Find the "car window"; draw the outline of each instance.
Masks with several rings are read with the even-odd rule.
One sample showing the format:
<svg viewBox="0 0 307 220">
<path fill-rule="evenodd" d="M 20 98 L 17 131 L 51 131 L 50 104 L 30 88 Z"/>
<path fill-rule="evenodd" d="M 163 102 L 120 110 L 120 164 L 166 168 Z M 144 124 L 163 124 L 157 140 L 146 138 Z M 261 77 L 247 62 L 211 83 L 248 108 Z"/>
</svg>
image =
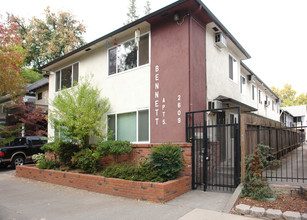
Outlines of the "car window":
<svg viewBox="0 0 307 220">
<path fill-rule="evenodd" d="M 16 138 L 13 142 L 11 146 L 18 146 L 26 144 L 26 138 Z"/>
</svg>

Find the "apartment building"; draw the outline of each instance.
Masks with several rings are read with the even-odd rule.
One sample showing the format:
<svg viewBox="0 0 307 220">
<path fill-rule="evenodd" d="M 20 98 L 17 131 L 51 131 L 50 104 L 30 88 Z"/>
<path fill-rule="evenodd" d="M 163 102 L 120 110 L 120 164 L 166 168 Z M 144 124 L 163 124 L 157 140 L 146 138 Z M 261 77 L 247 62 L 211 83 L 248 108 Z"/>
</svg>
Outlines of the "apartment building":
<svg viewBox="0 0 307 220">
<path fill-rule="evenodd" d="M 111 106 L 106 119 L 110 129 L 114 131 L 116 140 L 127 140 L 136 143 L 186 142 L 186 136 L 185 113 L 210 108 L 233 106 L 240 106 L 242 112 L 250 112 L 274 119 L 279 120 L 279 98 L 241 61 L 251 58 L 247 52 L 223 25 L 200 0 L 179 0 L 161 9 L 120 28 L 49 63 L 41 68 L 49 74 L 49 96 L 50 102 L 64 88 L 72 88 L 74 81 L 79 81 L 82 76 L 93 74 L 92 84 L 102 89 L 102 95 L 109 98 Z M 54 135 L 53 129 L 48 127 L 49 137 Z M 225 118 L 230 117 L 231 112 L 225 114 Z M 233 118 L 238 117 L 232 114 Z"/>
</svg>

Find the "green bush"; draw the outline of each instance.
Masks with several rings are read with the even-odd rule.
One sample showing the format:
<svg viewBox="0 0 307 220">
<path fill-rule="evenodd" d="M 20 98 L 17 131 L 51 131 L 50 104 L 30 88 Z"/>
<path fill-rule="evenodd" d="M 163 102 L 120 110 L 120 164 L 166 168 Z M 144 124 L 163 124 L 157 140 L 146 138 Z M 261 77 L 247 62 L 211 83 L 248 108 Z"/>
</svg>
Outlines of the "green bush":
<svg viewBox="0 0 307 220">
<path fill-rule="evenodd" d="M 183 167 L 184 166 L 183 161 L 183 157 L 180 146 L 174 146 L 170 144 L 163 144 L 161 145 L 153 148 L 152 151 L 151 157 L 151 161 L 153 165 L 156 170 L 159 170 L 160 174 L 160 177 L 167 181 L 167 180 L 171 180 L 176 179 L 179 173 Z"/>
<path fill-rule="evenodd" d="M 53 152 L 58 158 L 61 164 L 68 167 L 72 168 L 72 158 L 76 152 L 79 152 L 80 150 L 79 146 L 73 143 L 59 140 L 60 141 L 51 142 L 44 145 L 41 149 L 48 152 Z"/>
<path fill-rule="evenodd" d="M 110 140 L 100 143 L 97 147 L 97 151 L 101 153 L 103 156 L 111 155 L 115 158 L 114 159 L 116 163 L 118 161 L 118 157 L 127 153 L 130 153 L 132 149 L 132 146 L 130 142 L 128 141 L 121 141 Z"/>
<path fill-rule="evenodd" d="M 40 153 L 41 154 L 36 154 L 32 156 L 33 161 L 36 162 L 36 166 L 41 169 L 52 169 L 56 170 L 59 169 L 60 165 L 60 163 L 56 160 L 50 159 L 45 157 L 45 155 Z"/>
<path fill-rule="evenodd" d="M 87 148 L 86 149 L 82 149 L 81 151 L 74 153 L 74 155 L 72 161 L 74 166 L 83 170 L 90 173 L 96 173 L 100 165 L 98 161 L 100 157 L 100 155 L 95 149 L 91 149 Z"/>
<path fill-rule="evenodd" d="M 112 178 L 118 178 L 122 179 L 138 181 L 159 182 L 164 182 L 164 179 L 160 177 L 160 175 L 159 171 L 155 170 L 154 166 L 150 163 L 150 162 L 147 161 L 140 163 L 140 165 L 136 166 L 128 164 L 113 164 L 106 168 L 101 174 L 102 176 Z"/>
<path fill-rule="evenodd" d="M 243 185 L 242 193 L 242 197 L 250 197 L 257 200 L 265 200 L 266 198 L 270 198 L 274 195 L 268 184 L 267 180 L 261 176 L 266 167 L 272 165 L 276 165 L 279 161 L 274 160 L 274 156 L 270 153 L 270 147 L 263 145 L 257 145 L 255 152 L 245 158 L 246 171 L 245 178 Z"/>
</svg>

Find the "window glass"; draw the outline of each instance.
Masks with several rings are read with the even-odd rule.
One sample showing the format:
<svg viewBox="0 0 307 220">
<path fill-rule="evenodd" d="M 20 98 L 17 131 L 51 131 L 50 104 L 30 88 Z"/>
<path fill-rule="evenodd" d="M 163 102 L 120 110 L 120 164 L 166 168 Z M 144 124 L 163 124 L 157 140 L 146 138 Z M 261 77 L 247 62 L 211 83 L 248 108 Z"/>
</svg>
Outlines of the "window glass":
<svg viewBox="0 0 307 220">
<path fill-rule="evenodd" d="M 246 78 L 243 76 L 240 77 L 240 83 L 241 81 L 240 86 L 240 90 L 241 94 L 245 94 L 246 90 Z"/>
<path fill-rule="evenodd" d="M 61 70 L 61 89 L 66 88 L 70 88 L 72 84 L 72 66 L 70 66 L 66 68 Z"/>
<path fill-rule="evenodd" d="M 134 142 L 136 141 L 136 112 L 131 112 L 133 113 L 118 114 L 117 117 L 117 140 L 124 140 Z"/>
<path fill-rule="evenodd" d="M 260 89 L 259 92 L 259 103 L 262 104 L 262 96 L 261 98 L 262 93 Z"/>
<path fill-rule="evenodd" d="M 131 69 L 137 67 L 137 52 L 135 42 L 134 40 L 131 40 L 117 47 L 117 60 L 118 72 L 120 72 Z"/>
<path fill-rule="evenodd" d="M 79 74 L 79 67 L 78 63 L 77 63 L 73 65 L 73 82 L 78 82 Z"/>
<path fill-rule="evenodd" d="M 252 100 L 255 100 L 256 98 L 256 86 L 254 85 L 252 85 Z"/>
<path fill-rule="evenodd" d="M 233 61 L 231 60 L 233 60 L 231 56 L 229 54 L 229 78 L 233 80 Z"/>
<path fill-rule="evenodd" d="M 60 71 L 57 71 L 56 74 L 56 90 L 57 92 L 60 88 Z"/>
<path fill-rule="evenodd" d="M 109 49 L 108 53 L 108 57 L 109 75 L 113 75 L 113 74 L 121 72 L 149 63 L 149 33 L 144 35 L 140 37 L 139 47 L 137 49 L 136 44 L 134 39 L 133 39 L 121 44 L 114 48 Z"/>
<path fill-rule="evenodd" d="M 115 140 L 115 131 L 116 133 L 115 126 L 115 115 L 109 115 L 108 118 L 108 129 L 110 133 L 110 136 L 107 138 L 110 140 Z"/>
<path fill-rule="evenodd" d="M 116 53 L 117 49 L 116 47 L 109 50 L 109 75 L 115 74 L 116 72 Z"/>
<path fill-rule="evenodd" d="M 139 66 L 149 63 L 149 35 L 147 34 L 145 35 L 140 38 L 139 47 Z"/>
<path fill-rule="evenodd" d="M 138 141 L 149 141 L 149 119 L 148 110 L 143 110 L 145 111 L 139 111 L 138 116 Z"/>
<path fill-rule="evenodd" d="M 37 99 L 40 100 L 42 99 L 42 92 L 40 92 L 39 94 L 38 92 Z"/>
</svg>

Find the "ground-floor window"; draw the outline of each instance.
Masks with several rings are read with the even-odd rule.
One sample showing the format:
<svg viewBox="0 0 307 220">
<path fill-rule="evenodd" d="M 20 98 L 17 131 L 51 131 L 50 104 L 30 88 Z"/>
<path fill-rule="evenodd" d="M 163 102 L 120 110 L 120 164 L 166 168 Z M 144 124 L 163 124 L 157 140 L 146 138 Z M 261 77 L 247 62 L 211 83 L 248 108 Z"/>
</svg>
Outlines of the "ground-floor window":
<svg viewBox="0 0 307 220">
<path fill-rule="evenodd" d="M 146 110 L 142 110 L 124 113 L 118 114 L 114 114 L 108 115 L 108 129 L 110 133 L 109 139 L 118 140 L 123 140 L 133 142 L 148 142 L 149 140 L 149 112 L 147 108 Z"/>
</svg>

